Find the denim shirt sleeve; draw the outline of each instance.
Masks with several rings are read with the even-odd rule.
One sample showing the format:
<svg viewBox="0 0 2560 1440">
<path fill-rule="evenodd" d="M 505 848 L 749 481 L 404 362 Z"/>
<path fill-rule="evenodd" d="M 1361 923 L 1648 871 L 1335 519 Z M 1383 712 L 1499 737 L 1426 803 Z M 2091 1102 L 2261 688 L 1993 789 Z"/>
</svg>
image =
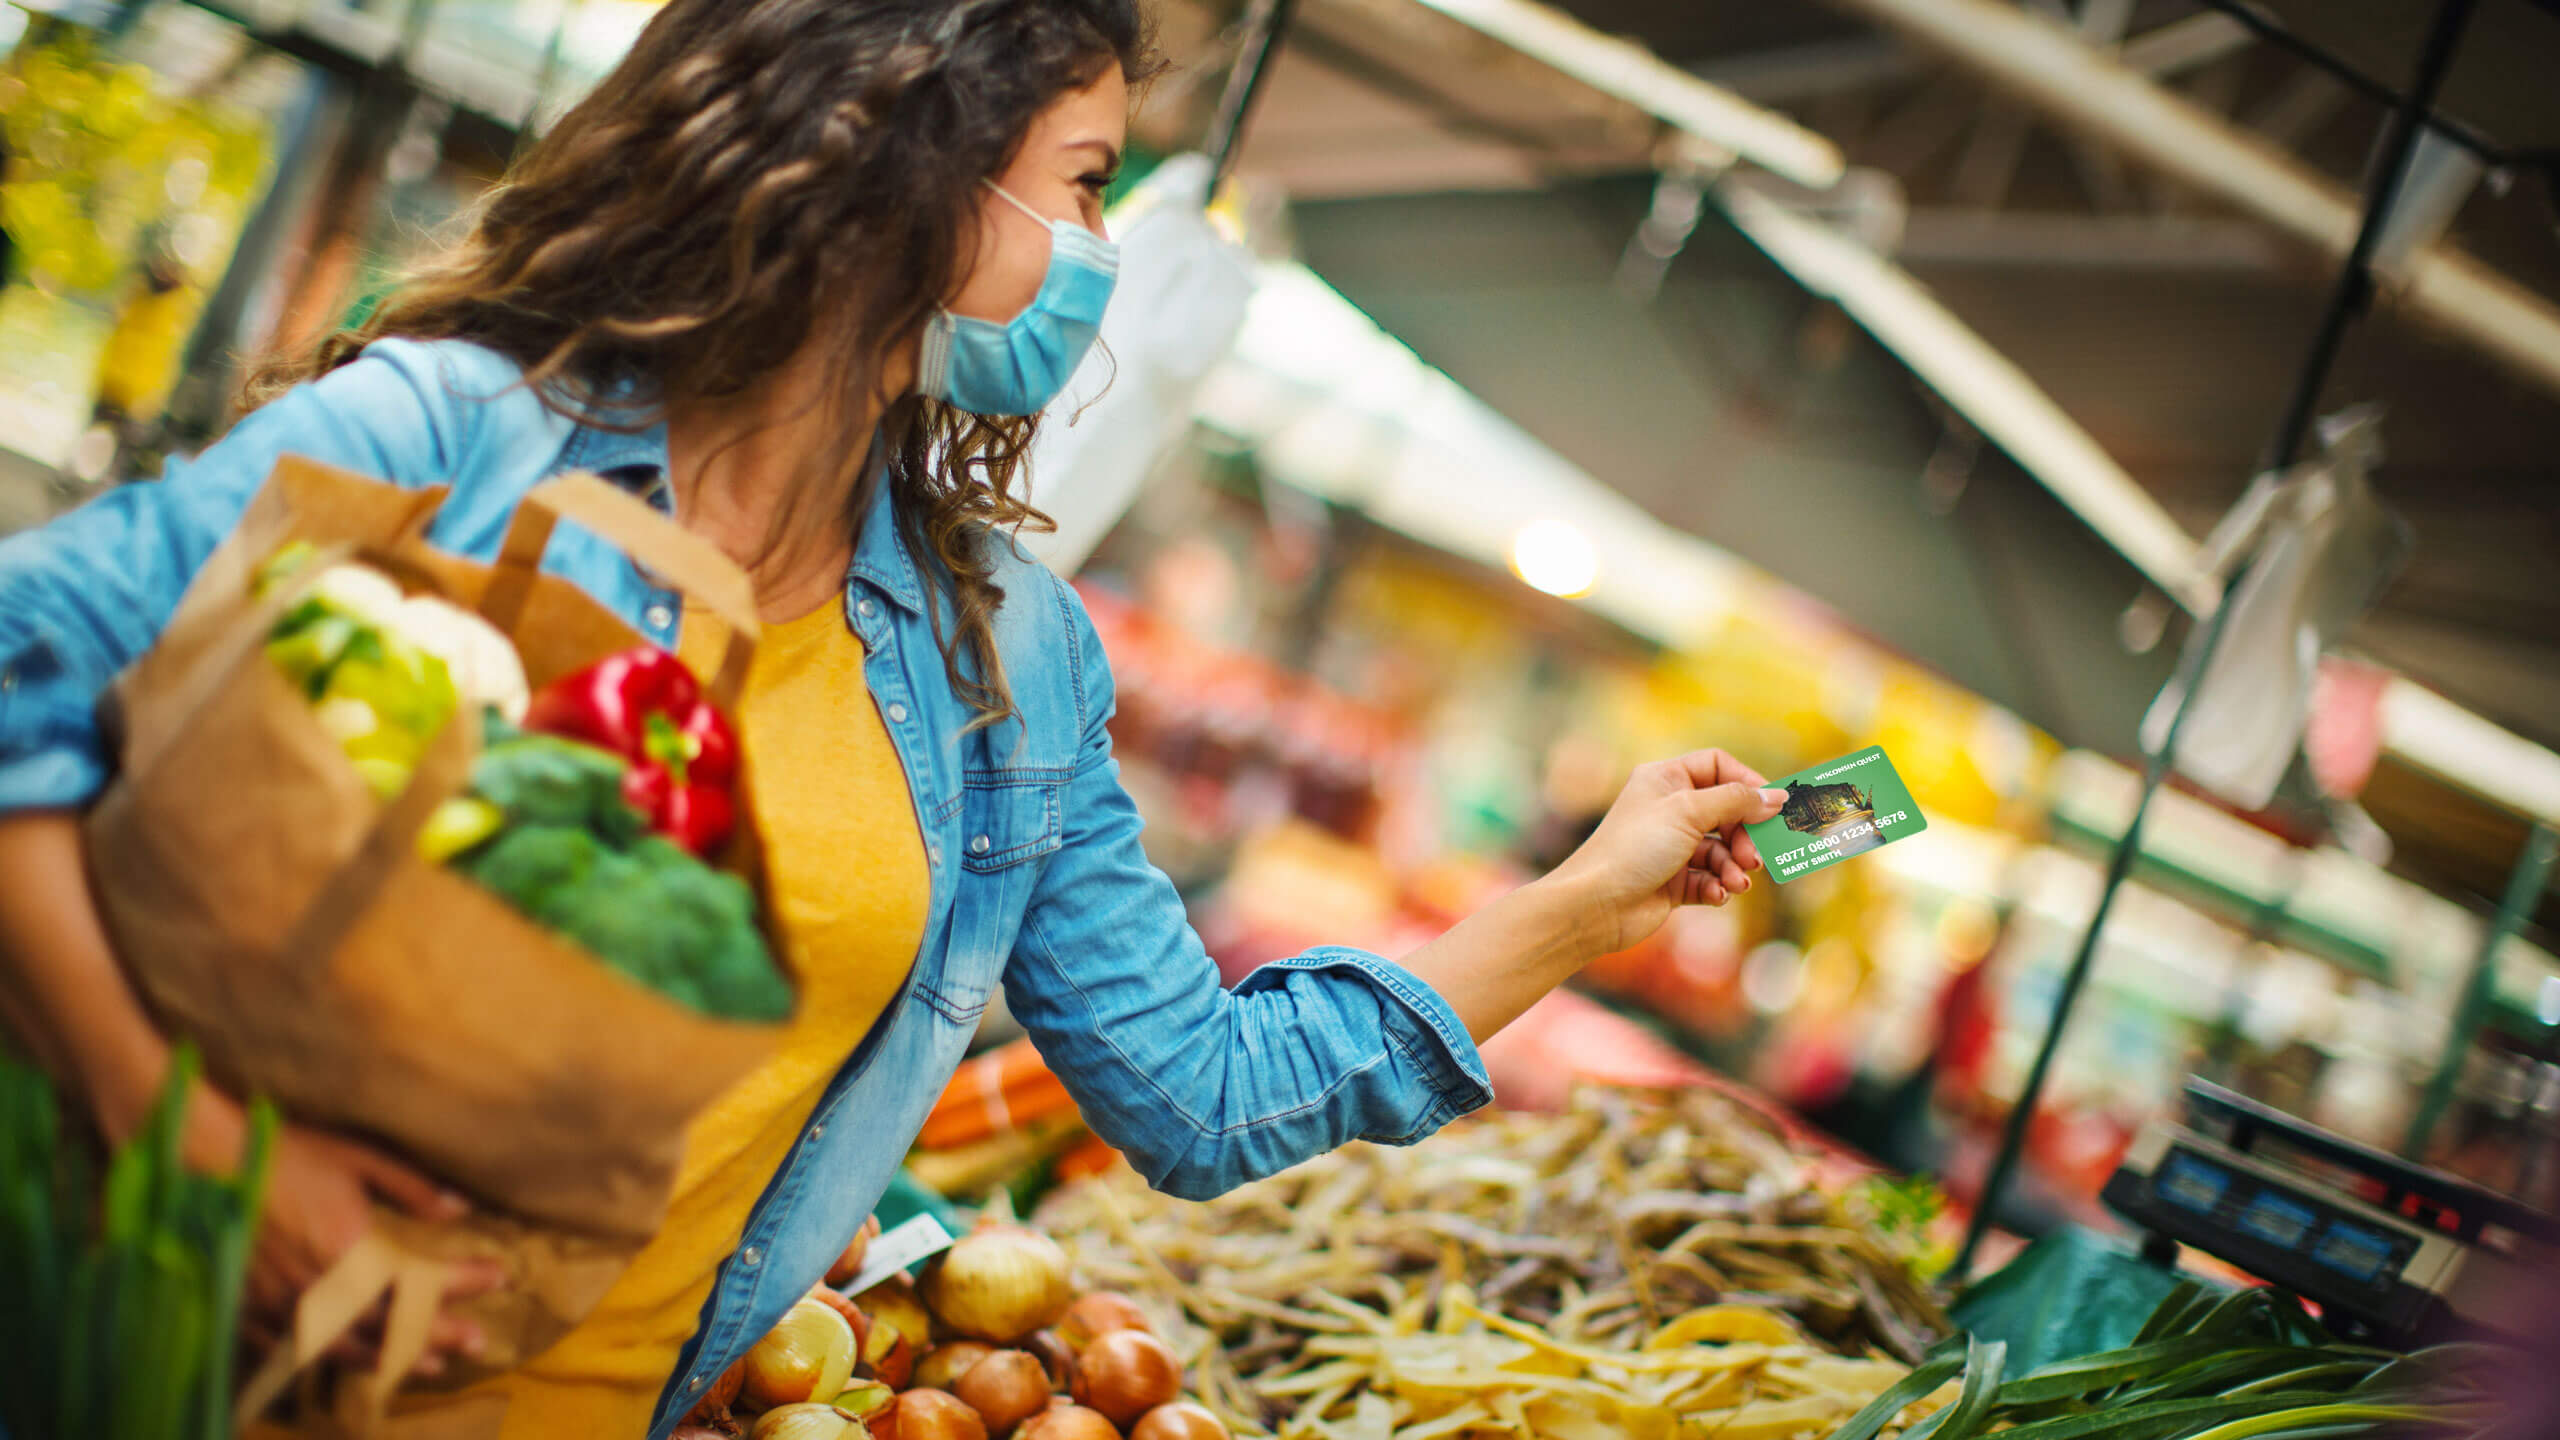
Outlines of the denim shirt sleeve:
<svg viewBox="0 0 2560 1440">
<path fill-rule="evenodd" d="M 1113 708 L 1112 682 L 1090 621 L 1069 591 L 1068 606 L 1085 701 L 1081 746 L 1063 804 L 1063 847 L 1045 862 L 1006 973 L 1008 1002 L 1095 1129 L 1162 1191 L 1204 1199 L 1359 1138 L 1402 1145 L 1419 1139 L 1492 1098 L 1482 1061 L 1456 1013 L 1429 986 L 1395 963 L 1349 947 L 1323 947 L 1263 967 L 1225 991 L 1170 882 L 1142 853 L 1139 815 L 1120 782 L 1105 726 Z"/>
<path fill-rule="evenodd" d="M 83 806 L 103 787 L 111 769 L 94 716 L 95 701 L 113 678 L 153 643 L 193 576 L 235 524 L 279 456 L 291 452 L 402 484 L 430 484 L 446 472 L 457 412 L 429 347 L 397 341 L 377 344 L 361 358 L 254 411 L 193 460 L 172 460 L 161 480 L 117 487 L 43 526 L 0 539 L 0 811 Z"/>
</svg>

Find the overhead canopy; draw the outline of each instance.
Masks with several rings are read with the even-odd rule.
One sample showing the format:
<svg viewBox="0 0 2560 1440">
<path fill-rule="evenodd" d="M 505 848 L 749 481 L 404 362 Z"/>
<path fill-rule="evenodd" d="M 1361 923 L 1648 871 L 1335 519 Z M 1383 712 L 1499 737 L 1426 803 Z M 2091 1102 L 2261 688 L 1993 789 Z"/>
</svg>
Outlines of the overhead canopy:
<svg viewBox="0 0 2560 1440">
<path fill-rule="evenodd" d="M 1309 0 L 1273 75 L 1242 166 L 1291 192 L 1300 248 L 1311 266 L 1427 359 L 1561 453 L 1673 525 L 1727 546 L 1832 603 L 1854 624 L 2071 740 L 2122 755 L 2168 660 L 2118 643 L 2117 619 L 2143 579 L 1992 445 L 1979 445 L 1905 369 L 1707 212 L 1647 300 L 1621 293 L 1617 272 L 1654 199 L 1655 128 L 1408 0 Z M 1823 7 L 1693 6 L 1658 0 L 1571 0 L 1566 9 L 1839 140 L 1851 163 L 1896 176 L 1907 216 L 1886 205 L 1878 236 L 1974 330 L 2012 359 L 2191 533 L 2201 534 L 2238 493 L 2267 443 L 2335 267 L 2284 235 L 2129 168 L 2101 146 L 2039 127 L 1980 81 L 1869 23 Z M 2386 401 L 2384 495 L 2418 525 L 2418 558 L 2353 643 L 2523 736 L 2560 743 L 2560 595 L 2546 578 L 2560 521 L 2560 399 L 2445 335 L 2385 313 L 2353 336 L 2325 402 Z M 2181 0 L 2080 7 L 2138 62 L 2352 191 L 2382 111 L 2232 23 Z M 2424 879 L 2492 893 L 2522 825 L 2386 765 L 2368 799 Z M 2560 256 L 2538 186 L 2473 194 L 2454 219 L 2455 240 L 2544 296 L 2560 295 Z M 2541 77 L 2560 72 L 2560 19 L 2524 0 L 2482 0 L 2500 41 L 2478 80 L 2459 67 L 2446 105 L 2484 128 L 2499 118 L 2495 62 L 2551 40 Z M 2368 62 L 2396 83 L 2408 65 L 2406 49 Z"/>
</svg>

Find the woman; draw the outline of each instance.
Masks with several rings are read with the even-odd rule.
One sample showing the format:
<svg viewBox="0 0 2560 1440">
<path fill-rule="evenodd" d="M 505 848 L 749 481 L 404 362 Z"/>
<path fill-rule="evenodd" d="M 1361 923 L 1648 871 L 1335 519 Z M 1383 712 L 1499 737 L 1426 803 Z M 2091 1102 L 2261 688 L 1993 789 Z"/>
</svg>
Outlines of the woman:
<svg viewBox="0 0 2560 1440">
<path fill-rule="evenodd" d="M 1649 934 L 1676 903 L 1722 903 L 1759 863 L 1739 825 L 1774 814 L 1782 794 L 1715 750 L 1639 769 L 1598 831 L 1565 864 L 1395 963 L 1348 949 L 1316 949 L 1221 991 L 1170 885 L 1147 864 L 1110 752 L 1111 678 L 1074 592 L 1011 547 L 1006 532 L 1040 518 L 1021 494 L 1030 425 L 1090 342 L 1114 268 L 1099 209 L 1121 150 L 1129 90 L 1154 64 L 1132 0 L 670 0 L 617 71 L 523 160 L 452 259 L 280 379 L 289 386 L 196 460 L 0 545 L 0 928 L 8 1021 L 114 1137 L 135 1128 L 169 1053 L 123 982 L 85 886 L 74 816 L 108 774 L 90 706 L 113 674 L 143 650 L 280 453 L 298 452 L 405 484 L 452 486 L 430 538 L 487 556 L 517 499 L 546 474 L 583 467 L 633 485 L 750 567 L 767 627 L 742 708 L 779 932 L 805 989 L 780 1053 L 694 1123 L 668 1222 L 590 1321 L 508 1381 L 510 1436 L 665 1434 L 699 1391 L 814 1281 L 863 1220 L 950 1074 L 997 982 L 1098 1131 L 1165 1189 L 1206 1196 L 1358 1137 L 1406 1143 L 1489 1099 L 1475 1047 L 1593 956 Z M 447 1214 L 463 1202 L 349 1139 L 288 1129 L 254 1266 L 255 1302 L 271 1316 L 361 1230 L 371 1199 Z M 715 654 L 720 638 L 615 553 L 565 528 L 545 561 L 687 656 Z M 239 1107 L 206 1094 L 188 1119 L 190 1159 L 214 1167 L 237 1156 Z M 437 1345 L 467 1351 L 475 1337 L 447 1320 Z"/>
</svg>

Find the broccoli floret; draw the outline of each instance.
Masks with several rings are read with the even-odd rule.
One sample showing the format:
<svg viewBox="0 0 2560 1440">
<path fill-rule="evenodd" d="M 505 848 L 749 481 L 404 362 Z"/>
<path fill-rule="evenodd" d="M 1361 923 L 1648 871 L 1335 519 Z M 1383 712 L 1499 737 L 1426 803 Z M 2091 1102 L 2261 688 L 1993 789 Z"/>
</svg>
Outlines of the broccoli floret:
<svg viewBox="0 0 2560 1440">
<path fill-rule="evenodd" d="M 600 860 L 610 854 L 591 832 L 576 825 L 520 825 L 507 829 L 487 843 L 456 859 L 455 867 L 533 919 L 553 926 L 568 902 L 583 891 Z"/>
<path fill-rule="evenodd" d="M 641 834 L 643 819 L 623 797 L 621 788 L 626 766 L 620 758 L 598 748 L 546 735 L 516 735 L 488 745 L 474 763 L 471 790 L 504 811 L 513 826 L 585 826 L 617 849 L 627 846 Z"/>
<path fill-rule="evenodd" d="M 743 880 L 709 866 L 661 837 L 643 839 L 632 854 L 647 867 L 651 906 L 681 940 L 676 963 L 701 994 L 705 1011 L 731 1018 L 762 1021 L 780 1020 L 791 1012 L 791 993 L 754 923 L 755 899 Z"/>
<path fill-rule="evenodd" d="M 620 797 L 621 761 L 589 746 L 538 736 L 513 736 L 491 743 L 474 769 L 473 790 L 507 813 L 508 825 L 495 838 L 454 859 L 453 865 L 525 914 L 628 976 L 704 1014 L 741 1020 L 776 1021 L 789 1016 L 793 996 L 755 924 L 755 898 L 746 883 L 709 865 L 663 837 L 642 833 L 640 818 Z"/>
</svg>

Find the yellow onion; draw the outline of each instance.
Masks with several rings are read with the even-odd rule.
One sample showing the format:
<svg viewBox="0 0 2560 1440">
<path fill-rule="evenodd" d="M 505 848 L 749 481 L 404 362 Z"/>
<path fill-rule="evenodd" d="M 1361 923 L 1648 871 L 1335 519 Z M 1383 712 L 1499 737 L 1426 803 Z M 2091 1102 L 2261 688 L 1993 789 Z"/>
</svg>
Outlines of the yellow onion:
<svg viewBox="0 0 2560 1440">
<path fill-rule="evenodd" d="M 1176 1401 L 1150 1409 L 1129 1432 L 1128 1440 L 1231 1440 L 1230 1432 L 1223 1422 L 1203 1406 L 1187 1401 Z"/>
<path fill-rule="evenodd" d="M 1017 1432 L 1016 1440 L 1121 1440 L 1120 1432 L 1105 1416 L 1089 1408 L 1071 1404 L 1052 1407 L 1026 1421 Z"/>
<path fill-rule="evenodd" d="M 851 1327 L 841 1314 L 821 1301 L 803 1297 L 747 1355 L 744 1394 L 753 1405 L 766 1408 L 795 1405 L 833 1396 L 845 1388 L 855 1361 L 855 1338 Z"/>
<path fill-rule="evenodd" d="M 1081 1351 L 1074 1393 L 1077 1403 L 1100 1412 L 1116 1426 L 1128 1427 L 1152 1409 L 1176 1400 L 1180 1392 L 1180 1364 L 1168 1347 L 1144 1330 L 1117 1330 L 1102 1335 Z"/>
<path fill-rule="evenodd" d="M 955 1340 L 936 1347 L 917 1360 L 912 1377 L 915 1386 L 949 1392 L 959 1377 L 994 1351 L 994 1347 L 980 1341 Z"/>
<path fill-rule="evenodd" d="M 872 1319 L 875 1329 L 885 1326 L 907 1339 L 913 1352 L 920 1354 L 930 1345 L 932 1337 L 932 1319 L 918 1295 L 914 1284 L 904 1273 L 895 1273 L 854 1298 L 858 1306 Z"/>
<path fill-rule="evenodd" d="M 885 1384 L 873 1381 L 857 1381 L 838 1394 L 832 1402 L 835 1407 L 877 1428 L 883 1424 L 897 1397 L 893 1389 Z"/>
<path fill-rule="evenodd" d="M 1047 1408 L 1051 1396 L 1048 1374 L 1037 1358 L 1021 1350 L 997 1350 L 961 1375 L 952 1393 L 980 1415 L 992 1435 L 1006 1436 L 1025 1420 Z"/>
<path fill-rule="evenodd" d="M 906 1389 L 912 1382 L 916 1351 L 904 1337 L 893 1335 L 892 1343 L 876 1356 L 865 1355 L 864 1366 L 873 1377 L 896 1389 Z"/>
<path fill-rule="evenodd" d="M 868 1336 L 872 1327 L 868 1318 L 852 1301 L 826 1284 L 822 1283 L 810 1289 L 809 1297 L 827 1305 L 846 1319 L 855 1337 L 857 1360 L 865 1357 L 868 1349 Z"/>
<path fill-rule="evenodd" d="M 1034 1355 L 1041 1363 L 1048 1375 L 1052 1389 L 1061 1392 L 1069 1390 L 1077 1367 L 1073 1350 L 1057 1331 L 1044 1329 L 1032 1333 L 1020 1342 L 1020 1348 Z"/>
<path fill-rule="evenodd" d="M 1153 1328 L 1145 1316 L 1127 1296 L 1112 1291 L 1092 1291 L 1076 1299 L 1056 1324 L 1057 1334 L 1071 1351 L 1080 1352 L 1096 1338 L 1111 1331 L 1130 1329 L 1152 1332 Z"/>
<path fill-rule="evenodd" d="M 1072 1299 L 1067 1256 L 1052 1239 L 1018 1225 L 997 1223 L 981 1227 L 953 1244 L 924 1279 L 923 1297 L 934 1313 L 960 1335 L 1008 1345 L 1059 1320 Z"/>
<path fill-rule="evenodd" d="M 717 1378 L 685 1418 L 689 1421 L 705 1421 L 726 1415 L 730 1407 L 740 1397 L 745 1375 L 745 1361 L 742 1356 Z"/>
<path fill-rule="evenodd" d="M 977 1412 L 953 1395 L 936 1388 L 916 1388 L 901 1394 L 897 1400 L 894 1424 L 896 1440 L 988 1440 L 988 1426 Z"/>
<path fill-rule="evenodd" d="M 830 1286 L 840 1286 L 849 1282 L 858 1275 L 866 1258 L 869 1245 L 881 1232 L 881 1225 L 876 1213 L 867 1218 L 835 1263 L 826 1271 L 825 1283 Z"/>
<path fill-rule="evenodd" d="M 796 1403 L 769 1410 L 759 1417 L 749 1434 L 749 1440 L 871 1440 L 867 1427 L 858 1417 L 833 1405 L 816 1403 Z"/>
</svg>

